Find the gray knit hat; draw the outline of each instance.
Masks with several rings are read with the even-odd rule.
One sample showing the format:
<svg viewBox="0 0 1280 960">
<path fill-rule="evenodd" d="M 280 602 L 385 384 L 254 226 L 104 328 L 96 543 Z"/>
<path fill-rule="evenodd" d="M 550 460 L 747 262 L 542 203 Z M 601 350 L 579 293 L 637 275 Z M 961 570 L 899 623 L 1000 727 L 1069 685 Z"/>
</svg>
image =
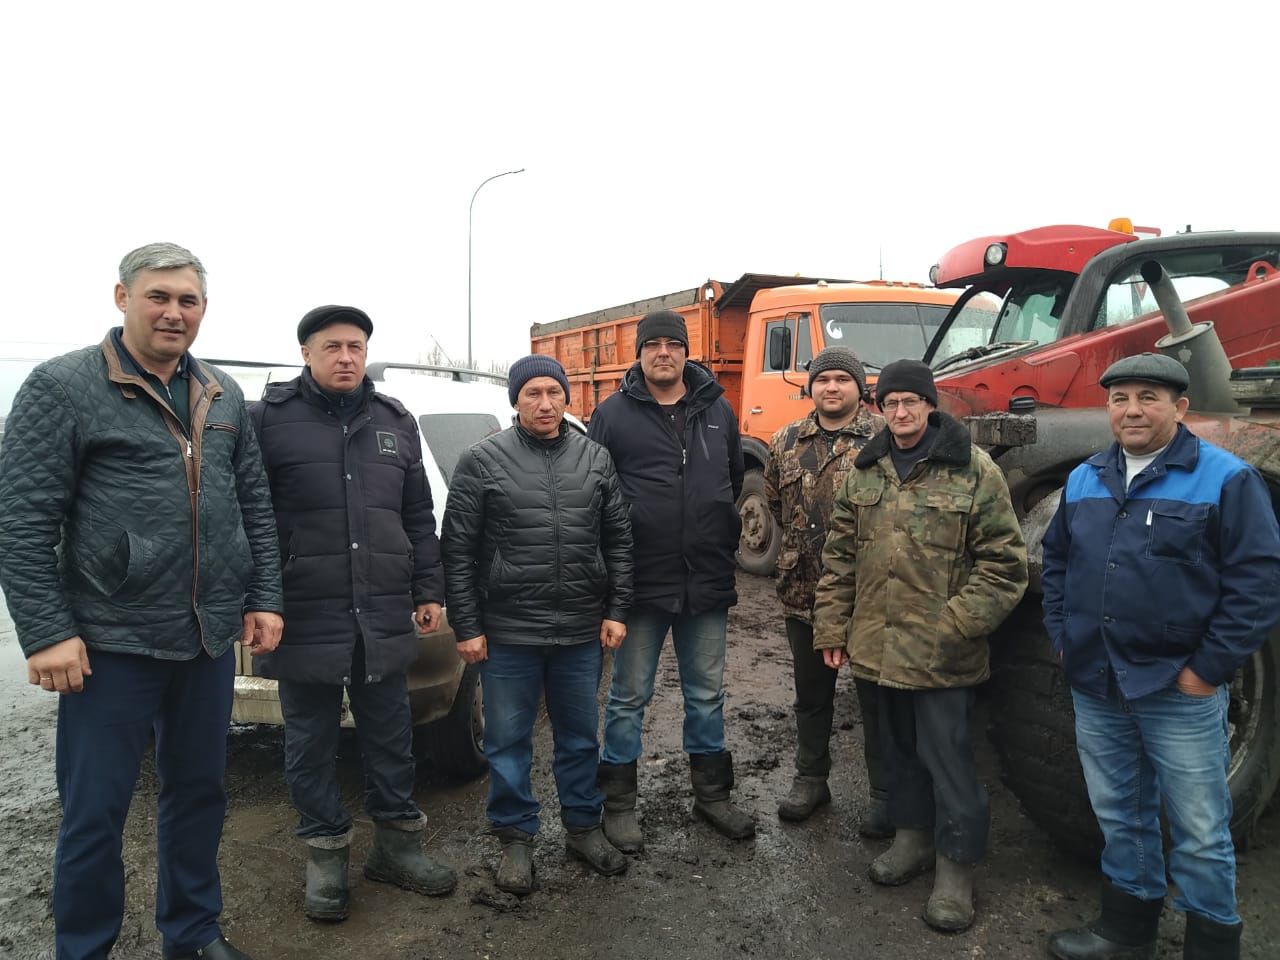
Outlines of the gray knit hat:
<svg viewBox="0 0 1280 960">
<path fill-rule="evenodd" d="M 847 347 L 833 346 L 822 350 L 810 361 L 808 369 L 808 389 L 812 395 L 812 384 L 818 374 L 832 370 L 841 370 L 851 375 L 858 385 L 860 398 L 867 399 L 867 391 L 865 369 L 855 353 Z"/>
<path fill-rule="evenodd" d="M 1141 354 L 1122 358 L 1109 366 L 1100 378 L 1099 383 L 1104 388 L 1109 388 L 1114 382 L 1141 381 L 1153 382 L 1173 388 L 1180 393 L 1185 392 L 1189 386 L 1189 375 L 1185 367 L 1174 358 L 1161 354 L 1146 352 Z"/>
<path fill-rule="evenodd" d="M 540 354 L 534 354 L 522 358 L 511 365 L 508 372 L 508 383 L 509 399 L 512 406 L 516 406 L 520 391 L 529 380 L 539 377 L 551 377 L 559 381 L 564 390 L 566 401 L 570 393 L 569 384 L 563 367 L 555 358 Z"/>
</svg>

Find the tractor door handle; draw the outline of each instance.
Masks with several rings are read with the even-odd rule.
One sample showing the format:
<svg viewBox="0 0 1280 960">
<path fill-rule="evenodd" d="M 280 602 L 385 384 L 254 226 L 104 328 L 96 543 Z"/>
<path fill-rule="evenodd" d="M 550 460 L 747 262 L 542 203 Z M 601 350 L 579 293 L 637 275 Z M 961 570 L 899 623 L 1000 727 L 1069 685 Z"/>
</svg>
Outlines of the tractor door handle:
<svg viewBox="0 0 1280 960">
<path fill-rule="evenodd" d="M 764 412 L 763 407 L 759 406 L 755 406 L 750 409 L 749 413 L 753 415 L 761 414 Z"/>
</svg>

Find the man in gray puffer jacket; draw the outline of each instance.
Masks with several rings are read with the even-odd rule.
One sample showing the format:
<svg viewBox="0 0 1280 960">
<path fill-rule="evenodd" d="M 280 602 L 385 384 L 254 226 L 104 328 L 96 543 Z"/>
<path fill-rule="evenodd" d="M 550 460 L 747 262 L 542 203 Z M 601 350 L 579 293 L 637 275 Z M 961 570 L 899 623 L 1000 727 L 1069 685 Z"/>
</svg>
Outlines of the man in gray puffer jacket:
<svg viewBox="0 0 1280 960">
<path fill-rule="evenodd" d="M 624 873 L 628 861 L 608 843 L 600 826 L 603 798 L 597 786 L 598 691 L 604 649 L 620 646 L 632 595 L 632 534 L 619 483 L 609 452 L 563 422 L 569 387 L 563 368 L 552 358 L 534 355 L 515 362 L 509 372 L 509 395 L 518 415 L 513 426 L 474 445 L 462 455 L 453 474 L 442 533 L 448 610 L 462 657 L 469 663 L 481 662 L 485 720 L 485 749 L 491 772 L 487 814 L 503 847 L 496 880 L 498 888 L 520 896 L 532 891 L 532 844 L 539 827 L 539 805 L 531 790 L 532 735 L 540 698 L 544 696 L 556 743 L 554 768 L 568 853 L 603 875 Z"/>
</svg>

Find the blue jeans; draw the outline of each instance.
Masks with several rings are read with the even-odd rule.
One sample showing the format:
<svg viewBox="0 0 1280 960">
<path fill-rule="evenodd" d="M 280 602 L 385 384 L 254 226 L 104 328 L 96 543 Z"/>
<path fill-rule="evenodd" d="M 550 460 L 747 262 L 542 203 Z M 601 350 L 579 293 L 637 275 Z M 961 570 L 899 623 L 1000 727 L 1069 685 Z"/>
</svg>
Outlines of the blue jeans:
<svg viewBox="0 0 1280 960">
<path fill-rule="evenodd" d="M 88 655 L 93 672 L 81 693 L 59 696 L 56 747 L 56 779 L 63 812 L 54 864 L 53 905 L 57 960 L 100 960 L 108 956 L 121 928 L 125 890 L 121 836 L 142 762 L 153 735 L 159 786 L 156 821 L 157 847 L 156 921 L 166 955 L 193 952 L 218 938 L 222 901 L 217 859 L 226 808 L 223 780 L 235 665 L 234 650 L 214 660 L 202 652 L 193 659 L 177 661 L 91 650 Z"/>
<path fill-rule="evenodd" d="M 1101 864 L 1105 876 L 1118 888 L 1145 901 L 1161 898 L 1166 894 L 1166 873 L 1159 816 L 1162 800 L 1172 837 L 1168 872 L 1178 887 L 1174 908 L 1199 914 L 1221 924 L 1237 923 L 1234 850 L 1229 828 L 1233 808 L 1226 781 L 1229 753 L 1227 730 L 1228 693 L 1224 686 L 1208 697 L 1193 697 L 1172 687 L 1132 701 L 1101 700 L 1073 690 L 1078 748 L 1092 805 L 1106 842 Z"/>
<path fill-rule="evenodd" d="M 598 765 L 598 691 L 602 670 L 602 647 L 595 641 L 564 645 L 488 644 L 488 660 L 480 661 L 485 723 L 485 753 L 491 769 L 487 816 L 496 829 L 514 827 L 531 834 L 538 832 L 540 805 L 532 793 L 531 772 L 534 727 L 540 701 L 544 696 L 554 740 L 553 771 L 559 796 L 562 822 L 571 829 L 599 824 L 604 799 L 596 784 Z"/>
<path fill-rule="evenodd" d="M 725 751 L 723 714 L 724 692 L 723 683 L 727 628 L 727 610 L 693 616 L 646 609 L 628 616 L 626 638 L 614 654 L 614 668 L 606 711 L 603 762 L 627 765 L 640 757 L 644 713 L 652 697 L 659 658 L 668 630 L 672 633 L 684 701 L 683 746 L 689 755 L 714 755 Z"/>
</svg>

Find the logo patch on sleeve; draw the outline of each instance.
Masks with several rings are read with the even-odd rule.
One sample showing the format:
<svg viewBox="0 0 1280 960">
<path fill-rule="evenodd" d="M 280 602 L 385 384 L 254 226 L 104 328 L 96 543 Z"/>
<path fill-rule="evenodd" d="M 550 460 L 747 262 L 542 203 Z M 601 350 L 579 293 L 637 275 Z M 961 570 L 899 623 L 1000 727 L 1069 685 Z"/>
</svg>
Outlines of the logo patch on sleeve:
<svg viewBox="0 0 1280 960">
<path fill-rule="evenodd" d="M 376 431 L 379 454 L 387 456 L 394 457 L 398 457 L 398 446 L 396 434 L 385 431 Z"/>
</svg>

